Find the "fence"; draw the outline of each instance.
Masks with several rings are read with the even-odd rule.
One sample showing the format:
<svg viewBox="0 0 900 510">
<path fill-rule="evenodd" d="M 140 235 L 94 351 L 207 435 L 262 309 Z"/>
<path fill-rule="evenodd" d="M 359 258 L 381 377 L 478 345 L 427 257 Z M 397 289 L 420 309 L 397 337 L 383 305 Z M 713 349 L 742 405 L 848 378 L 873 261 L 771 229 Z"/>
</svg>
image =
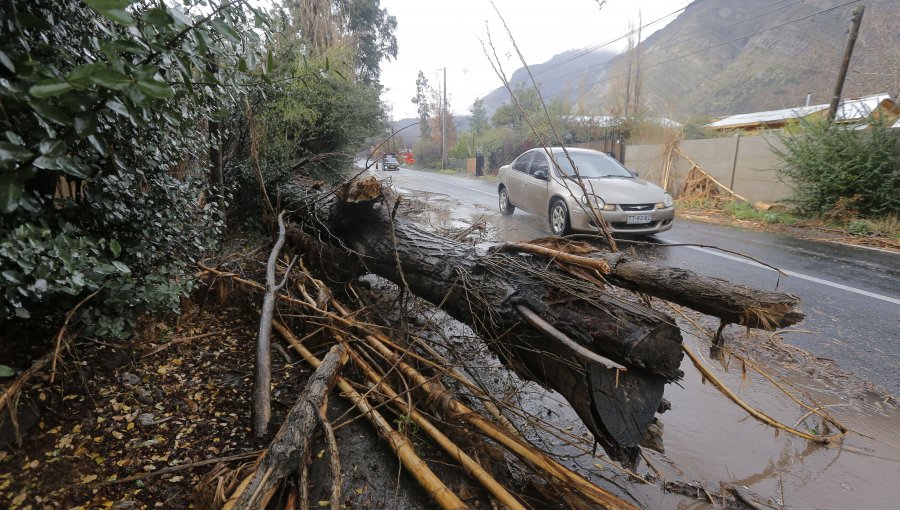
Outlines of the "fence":
<svg viewBox="0 0 900 510">
<path fill-rule="evenodd" d="M 771 146 L 781 146 L 781 142 L 774 136 L 736 136 L 728 138 L 680 141 L 679 146 L 680 150 L 716 180 L 729 187 L 736 193 L 751 201 L 776 202 L 791 195 L 791 188 L 780 180 L 775 170 L 782 162 L 773 151 Z M 642 178 L 662 186 L 666 175 L 665 166 L 668 151 L 666 145 L 629 145 L 625 157 L 625 166 L 638 172 Z M 665 187 L 677 197 L 683 187 L 685 178 L 693 165 L 675 152 L 668 174 L 668 180 Z"/>
</svg>

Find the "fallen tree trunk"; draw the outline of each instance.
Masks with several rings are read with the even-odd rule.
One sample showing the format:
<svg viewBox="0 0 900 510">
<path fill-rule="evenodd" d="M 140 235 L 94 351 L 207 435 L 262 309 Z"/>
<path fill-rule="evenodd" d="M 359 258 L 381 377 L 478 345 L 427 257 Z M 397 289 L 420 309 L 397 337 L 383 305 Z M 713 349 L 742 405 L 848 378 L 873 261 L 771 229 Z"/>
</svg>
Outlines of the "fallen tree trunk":
<svg viewBox="0 0 900 510">
<path fill-rule="evenodd" d="M 679 366 L 683 356 L 680 331 L 670 316 L 599 290 L 594 284 L 558 271 L 531 256 L 503 253 L 487 253 L 418 228 L 402 218 L 392 218 L 376 180 L 370 178 L 331 192 L 308 182 L 296 182 L 282 189 L 287 207 L 294 211 L 293 222 L 303 231 L 290 234 L 308 245 L 310 236 L 357 259 L 366 272 L 375 273 L 436 304 L 480 334 L 503 361 L 522 375 L 562 394 L 610 456 L 631 465 L 636 461 L 639 441 L 661 403 L 664 383 L 682 377 Z M 589 350 L 626 367 L 627 371 L 611 369 L 577 355 L 566 344 L 525 322 L 517 307 L 526 307 L 554 329 Z"/>
<path fill-rule="evenodd" d="M 555 238 L 548 238 L 525 243 L 509 243 L 498 246 L 497 250 L 512 252 L 519 251 L 539 254 L 554 260 L 584 267 L 595 268 L 601 261 L 608 272 L 604 277 L 608 282 L 621 287 L 673 302 L 718 318 L 727 323 L 737 324 L 757 329 L 772 330 L 789 326 L 802 321 L 805 316 L 799 307 L 801 301 L 796 296 L 776 291 L 766 291 L 737 284 L 718 278 L 701 275 L 685 269 L 645 261 L 626 253 L 605 253 L 586 243 Z"/>
</svg>

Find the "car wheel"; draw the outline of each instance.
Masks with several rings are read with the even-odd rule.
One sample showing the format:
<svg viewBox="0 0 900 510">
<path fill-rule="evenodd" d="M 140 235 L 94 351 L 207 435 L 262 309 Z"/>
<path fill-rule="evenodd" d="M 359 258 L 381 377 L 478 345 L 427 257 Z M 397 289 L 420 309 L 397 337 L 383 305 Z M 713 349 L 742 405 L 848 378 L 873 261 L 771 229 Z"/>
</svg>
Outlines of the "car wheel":
<svg viewBox="0 0 900 510">
<path fill-rule="evenodd" d="M 499 207 L 501 214 L 505 216 L 509 216 L 513 214 L 515 210 L 515 206 L 510 202 L 509 198 L 508 191 L 505 186 L 501 186 L 499 190 Z"/>
<path fill-rule="evenodd" d="M 567 207 L 563 201 L 559 199 L 555 199 L 551 204 L 549 212 L 549 221 L 551 233 L 558 236 L 566 235 L 570 233 L 570 226 L 569 215 Z"/>
</svg>

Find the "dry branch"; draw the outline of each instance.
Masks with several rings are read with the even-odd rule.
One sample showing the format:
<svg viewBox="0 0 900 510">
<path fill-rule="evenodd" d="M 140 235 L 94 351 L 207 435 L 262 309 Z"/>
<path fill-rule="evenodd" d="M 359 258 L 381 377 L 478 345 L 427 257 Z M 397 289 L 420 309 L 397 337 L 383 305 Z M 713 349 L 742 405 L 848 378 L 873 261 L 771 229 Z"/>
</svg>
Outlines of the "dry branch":
<svg viewBox="0 0 900 510">
<path fill-rule="evenodd" d="M 285 285 L 292 266 L 296 258 L 287 267 L 284 277 L 280 283 L 276 283 L 276 267 L 280 251 L 285 241 L 284 210 L 278 216 L 278 238 L 270 253 L 266 267 L 266 282 L 257 343 L 254 384 L 253 389 L 253 426 L 254 432 L 257 437 L 265 436 L 271 416 L 271 405 L 270 401 L 271 387 L 271 351 L 270 342 L 272 322 L 277 294 Z"/>
<path fill-rule="evenodd" d="M 784 424 L 774 419 L 762 412 L 754 408 L 745 402 L 732 391 L 707 368 L 695 354 L 691 352 L 687 346 L 684 346 L 684 350 L 693 363 L 704 378 L 712 382 L 715 387 L 722 393 L 754 418 L 761 422 L 770 426 L 816 443 L 827 444 L 834 440 L 843 436 L 843 431 L 828 437 L 814 435 Z"/>
<path fill-rule="evenodd" d="M 404 436 L 396 432 L 384 417 L 369 404 L 367 400 L 354 389 L 351 384 L 344 379 L 339 377 L 336 382 L 343 395 L 350 399 L 360 412 L 364 414 L 376 428 L 381 436 L 385 438 L 399 459 L 404 468 L 415 478 L 443 510 L 459 510 L 468 508 L 431 470 L 428 466 L 415 452 L 414 448 Z M 309 364 L 317 368 L 321 363 L 313 354 L 300 343 L 290 330 L 278 321 L 274 321 L 273 326 Z"/>
<path fill-rule="evenodd" d="M 336 344 L 325 357 L 305 386 L 297 401 L 290 411 L 276 436 L 258 461 L 253 472 L 245 478 L 222 510 L 265 508 L 270 496 L 279 483 L 298 468 L 308 449 L 310 440 L 319 421 L 320 407 L 336 381 L 340 370 L 346 360 L 345 347 Z"/>
<path fill-rule="evenodd" d="M 366 341 L 388 360 L 396 364 L 403 374 L 414 382 L 427 393 L 433 402 L 439 403 L 442 407 L 440 411 L 451 419 L 455 419 L 474 426 L 487 436 L 501 444 L 516 455 L 530 463 L 564 485 L 567 489 L 583 496 L 604 508 L 634 508 L 633 506 L 601 488 L 561 465 L 522 440 L 511 436 L 501 428 L 466 406 L 443 389 L 400 359 L 398 355 L 372 337 L 367 337 Z"/>
</svg>

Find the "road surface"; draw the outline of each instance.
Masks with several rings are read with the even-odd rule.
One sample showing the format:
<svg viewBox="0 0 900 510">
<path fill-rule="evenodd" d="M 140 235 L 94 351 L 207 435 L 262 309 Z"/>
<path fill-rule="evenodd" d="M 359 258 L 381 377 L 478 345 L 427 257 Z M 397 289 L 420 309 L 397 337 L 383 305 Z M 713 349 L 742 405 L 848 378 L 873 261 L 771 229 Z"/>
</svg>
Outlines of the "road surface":
<svg viewBox="0 0 900 510">
<path fill-rule="evenodd" d="M 765 289 L 778 289 L 801 297 L 807 317 L 804 322 L 783 334 L 784 339 L 818 357 L 833 360 L 841 368 L 878 385 L 894 395 L 900 395 L 900 255 L 885 251 L 826 242 L 806 241 L 782 235 L 750 231 L 677 219 L 672 230 L 649 239 L 657 244 L 635 246 L 640 253 L 671 265 Z M 545 219 L 519 211 L 509 218 L 501 217 L 497 209 L 496 185 L 477 179 L 431 173 L 404 168 L 397 172 L 373 172 L 380 178 L 389 177 L 399 189 L 414 190 L 446 195 L 473 209 L 473 217 L 487 215 L 496 224 L 500 240 L 521 241 L 549 235 Z M 779 268 L 786 274 L 780 276 L 774 270 L 733 254 L 702 247 L 666 246 L 680 243 L 711 245 L 744 254 Z"/>
</svg>

